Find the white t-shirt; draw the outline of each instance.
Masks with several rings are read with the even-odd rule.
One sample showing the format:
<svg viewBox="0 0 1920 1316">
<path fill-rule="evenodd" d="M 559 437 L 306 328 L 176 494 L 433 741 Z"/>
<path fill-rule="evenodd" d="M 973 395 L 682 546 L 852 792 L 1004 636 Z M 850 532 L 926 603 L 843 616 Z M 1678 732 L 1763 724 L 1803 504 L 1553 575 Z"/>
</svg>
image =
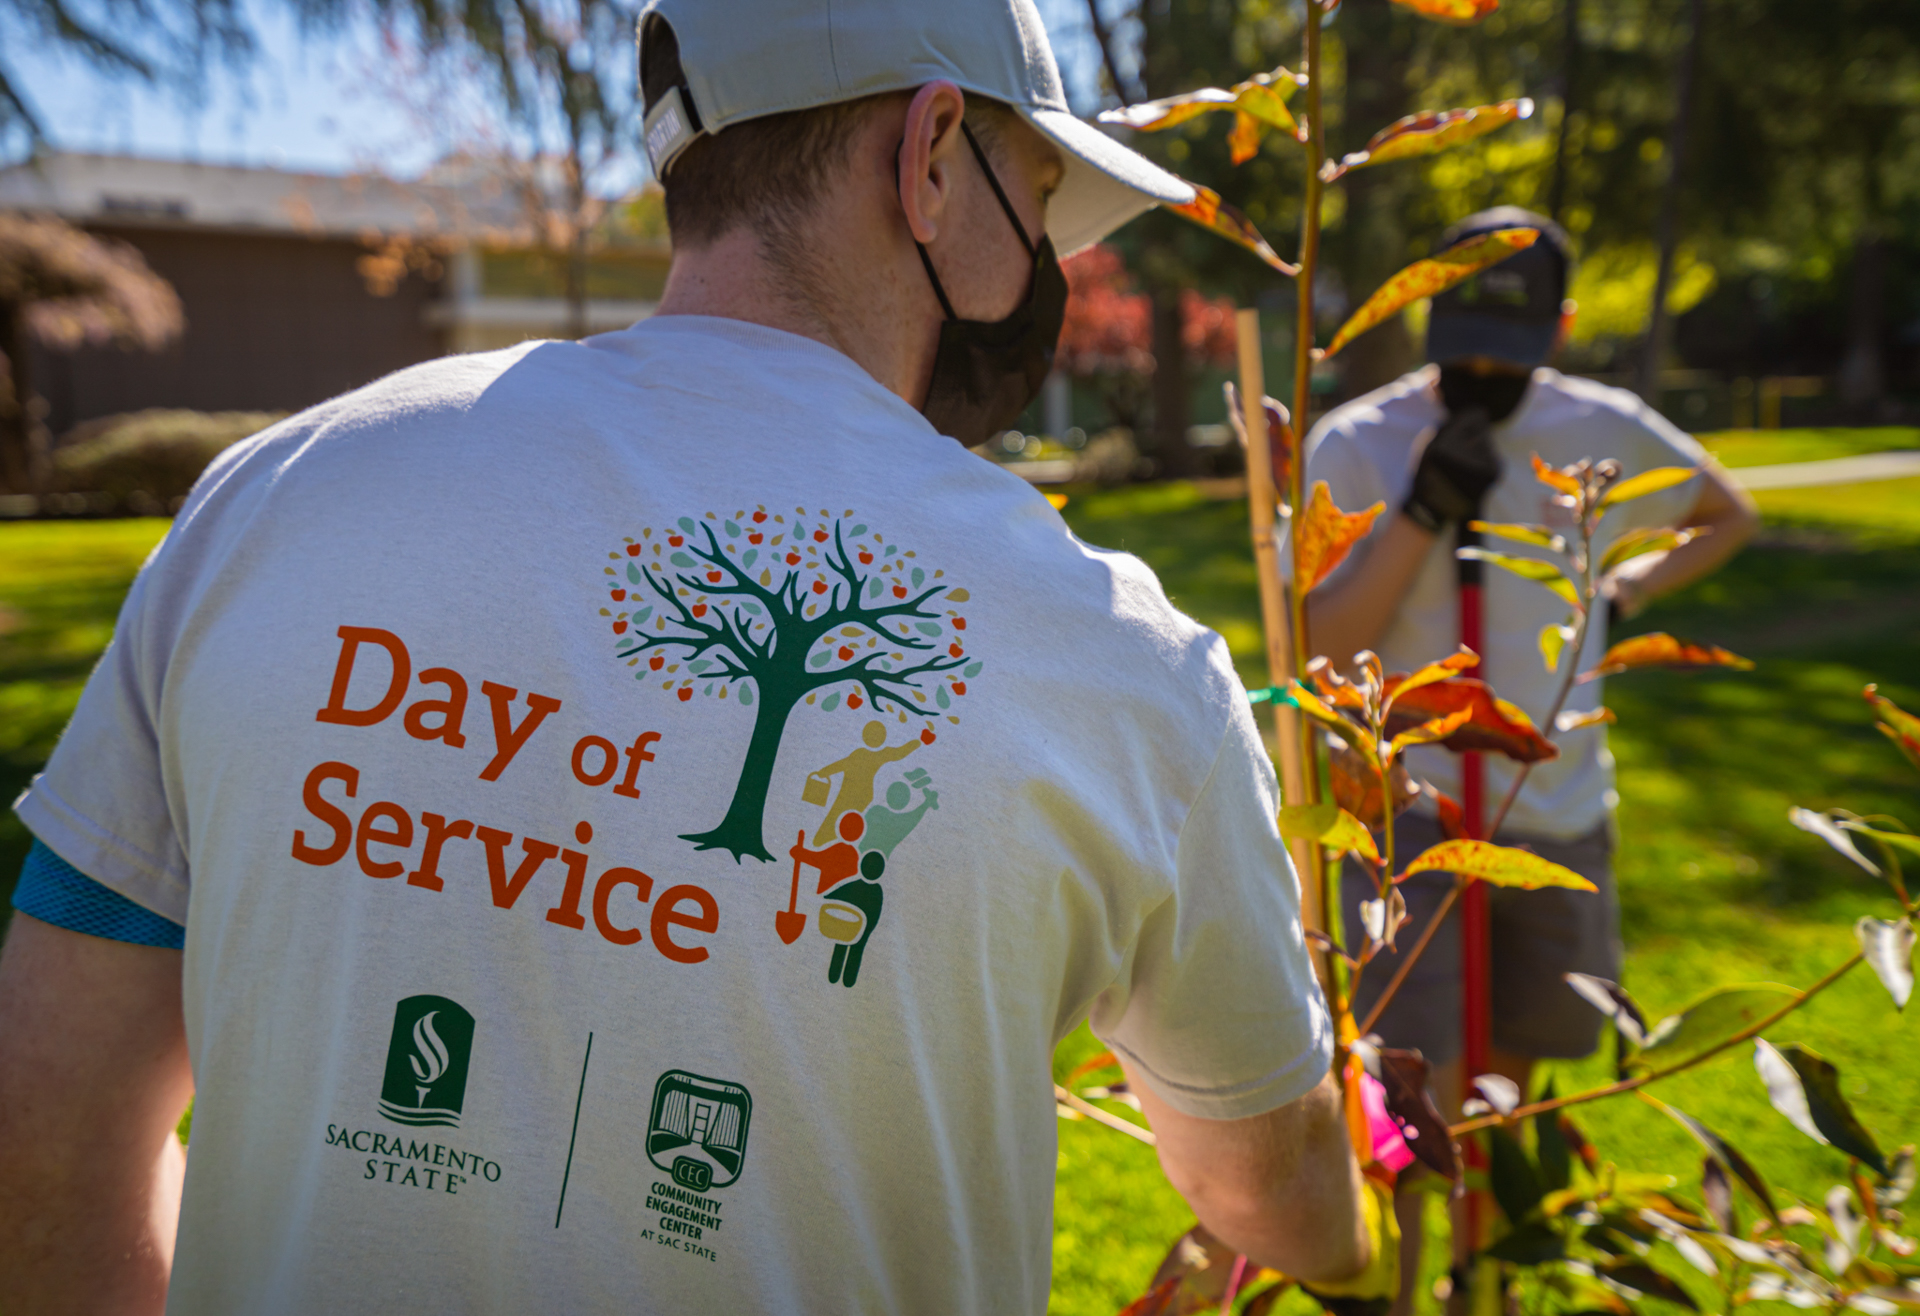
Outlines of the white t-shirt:
<svg viewBox="0 0 1920 1316">
<path fill-rule="evenodd" d="M 1551 492 L 1533 476 L 1532 455 L 1560 468 L 1584 458 L 1619 460 L 1625 476 L 1664 466 L 1699 466 L 1709 460 L 1703 448 L 1628 391 L 1538 368 L 1518 410 L 1492 430 L 1503 472 L 1483 503 L 1483 520 L 1571 527 L 1569 512 L 1551 505 Z M 1324 479 L 1337 506 L 1353 512 L 1382 500 L 1388 510 L 1327 583 L 1357 566 L 1373 537 L 1383 533 L 1411 489 L 1419 441 L 1445 414 L 1436 389 L 1437 367 L 1427 366 L 1330 412 L 1310 433 L 1307 445 L 1307 486 Z M 1490 565 L 1483 570 L 1484 654 L 1479 676 L 1539 723 L 1552 705 L 1560 679 L 1548 672 L 1537 641 L 1543 627 L 1565 621 L 1572 609 L 1544 587 Z M 1560 757 L 1535 765 L 1504 824 L 1512 830 L 1561 839 L 1584 835 L 1604 821 L 1615 803 L 1612 762 L 1603 725 L 1556 735 Z M 1460 641 L 1455 540 L 1450 531 L 1435 541 L 1376 649 L 1388 671 L 1407 671 L 1454 651 Z M 1599 549 L 1634 527 L 1678 525 L 1698 499 L 1698 476 L 1666 490 L 1619 506 L 1601 522 Z M 1460 794 L 1458 756 L 1438 747 L 1418 747 L 1408 754 L 1408 771 L 1456 798 Z M 1489 804 L 1504 797 L 1517 766 L 1499 755 L 1486 755 L 1484 773 Z M 1601 706 L 1603 681 L 1575 686 L 1565 707 L 1578 711 Z M 1603 617 L 1590 630 L 1580 669 L 1594 667 L 1608 646 Z M 1488 536 L 1485 547 L 1518 556 L 1548 558 L 1548 551 Z"/>
<path fill-rule="evenodd" d="M 963 450 L 835 350 L 743 322 L 681 316 L 574 344 L 544 343 L 415 367 L 276 426 L 217 461 L 131 590 L 116 635 L 50 765 L 15 807 L 41 841 L 98 881 L 186 927 L 184 1006 L 198 1094 L 170 1309 L 177 1312 L 1037 1312 L 1047 1304 L 1055 1150 L 1051 1049 L 1082 1018 L 1138 1064 L 1171 1106 L 1202 1117 L 1245 1118 L 1299 1097 L 1327 1070 L 1331 1030 L 1303 947 L 1294 881 L 1275 827 L 1276 786 L 1222 640 L 1177 613 L 1137 559 L 1080 544 L 1037 492 Z"/>
</svg>

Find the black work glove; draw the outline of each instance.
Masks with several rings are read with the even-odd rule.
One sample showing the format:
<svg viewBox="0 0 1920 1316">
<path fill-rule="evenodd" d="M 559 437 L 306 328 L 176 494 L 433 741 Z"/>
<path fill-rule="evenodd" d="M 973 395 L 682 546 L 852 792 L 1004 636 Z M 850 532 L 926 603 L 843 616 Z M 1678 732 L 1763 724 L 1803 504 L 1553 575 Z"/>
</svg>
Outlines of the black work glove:
<svg viewBox="0 0 1920 1316">
<path fill-rule="evenodd" d="M 1424 449 L 1409 494 L 1401 509 L 1421 528 L 1437 535 L 1448 522 L 1463 522 L 1475 516 L 1485 495 L 1501 474 L 1501 461 L 1493 445 L 1492 422 L 1486 407 L 1476 404 L 1448 413 Z"/>
</svg>

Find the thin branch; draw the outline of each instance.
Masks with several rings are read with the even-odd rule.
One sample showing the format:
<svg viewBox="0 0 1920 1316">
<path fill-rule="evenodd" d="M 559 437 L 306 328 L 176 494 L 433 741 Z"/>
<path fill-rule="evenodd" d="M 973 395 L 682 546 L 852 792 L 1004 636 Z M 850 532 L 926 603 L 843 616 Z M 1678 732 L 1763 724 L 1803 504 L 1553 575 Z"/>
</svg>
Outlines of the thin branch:
<svg viewBox="0 0 1920 1316">
<path fill-rule="evenodd" d="M 1157 1146 L 1157 1136 L 1149 1129 L 1143 1128 L 1096 1106 L 1056 1083 L 1053 1088 L 1056 1101 L 1084 1116 L 1151 1146 Z"/>
<path fill-rule="evenodd" d="M 1372 1032 L 1380 1017 L 1410 973 L 1413 966 L 1424 952 L 1467 883 L 1456 877 L 1455 882 L 1428 921 L 1417 940 L 1358 1030 L 1362 1036 Z"/>
<path fill-rule="evenodd" d="M 1601 1088 L 1522 1106 L 1505 1115 L 1493 1114 L 1466 1121 L 1449 1127 L 1450 1135 L 1457 1137 L 1486 1128 L 1504 1126 L 1536 1115 L 1633 1091 L 1654 1082 L 1692 1068 L 1738 1044 L 1754 1037 L 1803 1006 L 1815 996 L 1838 980 L 1864 959 L 1864 954 L 1857 951 L 1847 960 L 1797 996 L 1795 1000 L 1760 1021 L 1686 1060 Z"/>
</svg>

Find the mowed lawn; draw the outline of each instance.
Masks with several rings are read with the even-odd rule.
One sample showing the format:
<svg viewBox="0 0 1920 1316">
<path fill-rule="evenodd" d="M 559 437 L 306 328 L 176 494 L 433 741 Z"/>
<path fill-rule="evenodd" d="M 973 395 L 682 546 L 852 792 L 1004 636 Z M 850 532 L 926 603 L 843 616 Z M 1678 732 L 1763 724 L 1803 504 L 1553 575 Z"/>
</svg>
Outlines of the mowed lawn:
<svg viewBox="0 0 1920 1316">
<path fill-rule="evenodd" d="M 1870 680 L 1910 708 L 1920 708 L 1920 479 L 1764 493 L 1767 534 L 1728 569 L 1621 630 L 1661 629 L 1728 646 L 1760 663 L 1751 674 L 1646 674 L 1609 683 L 1622 796 L 1619 866 L 1629 958 L 1627 985 L 1654 1012 L 1681 1006 L 1712 984 L 1760 981 L 1806 984 L 1853 951 L 1851 923 L 1863 913 L 1892 914 L 1892 901 L 1867 878 L 1784 820 L 1790 803 L 1897 814 L 1920 828 L 1920 780 L 1873 729 L 1859 689 Z M 126 585 L 167 524 L 156 520 L 0 525 L 0 789 L 10 800 L 48 754 L 104 642 Z M 1060 1123 L 1053 1311 L 1108 1316 L 1139 1293 L 1170 1241 L 1192 1222 L 1143 1145 L 1084 1121 Z M 1064 515 L 1087 541 L 1138 553 L 1159 572 L 1177 605 L 1224 634 L 1249 685 L 1266 684 L 1244 502 L 1210 500 L 1188 485 L 1073 492 Z M 1895 1012 L 1879 984 L 1863 968 L 1769 1035 L 1777 1044 L 1800 1040 L 1834 1061 L 1862 1118 L 1889 1150 L 1920 1136 L 1920 1027 Z M 1770 1111 L 1744 1048 L 1661 1086 L 1661 1094 L 1728 1135 L 1782 1189 L 1817 1198 L 1845 1167 L 1841 1156 L 1811 1143 Z M 1700 1158 L 1689 1138 L 1656 1113 L 1631 1099 L 1585 1108 L 1576 1118 L 1622 1168 L 1674 1174 L 1683 1193 L 1696 1193 Z M 1731 435 L 1717 445 L 1731 465 L 1766 464 L 1920 445 L 1920 432 L 1883 430 Z M 0 817 L 0 893 L 9 889 L 29 839 L 10 813 Z M 1560 1090 L 1606 1080 L 1605 1061 L 1559 1067 Z M 1057 1073 L 1101 1049 L 1083 1029 L 1060 1048 Z M 1685 1279 L 1692 1273 L 1669 1253 L 1662 1268 Z"/>
</svg>

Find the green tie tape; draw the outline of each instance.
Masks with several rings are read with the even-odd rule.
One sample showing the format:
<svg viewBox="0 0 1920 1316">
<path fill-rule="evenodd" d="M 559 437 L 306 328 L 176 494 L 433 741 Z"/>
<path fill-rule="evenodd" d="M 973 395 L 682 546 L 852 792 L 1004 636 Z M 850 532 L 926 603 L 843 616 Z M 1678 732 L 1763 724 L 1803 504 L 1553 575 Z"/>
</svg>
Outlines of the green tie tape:
<svg viewBox="0 0 1920 1316">
<path fill-rule="evenodd" d="M 1269 686 L 1264 688 L 1248 690 L 1249 704 L 1258 704 L 1268 702 L 1275 702 L 1298 709 L 1300 705 L 1285 687 Z"/>
</svg>

